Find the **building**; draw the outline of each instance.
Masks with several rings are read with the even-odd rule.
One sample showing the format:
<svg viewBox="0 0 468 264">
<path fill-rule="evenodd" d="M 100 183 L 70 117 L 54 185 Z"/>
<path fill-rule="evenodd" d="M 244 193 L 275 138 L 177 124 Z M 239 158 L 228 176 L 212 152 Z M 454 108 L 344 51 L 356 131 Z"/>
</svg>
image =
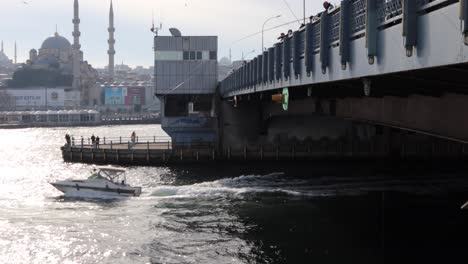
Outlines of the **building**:
<svg viewBox="0 0 468 264">
<path fill-rule="evenodd" d="M 91 96 L 96 93 L 98 77 L 98 72 L 88 62 L 84 60 L 84 55 L 81 49 L 80 39 L 81 33 L 79 30 L 80 23 L 79 10 L 79 0 L 74 0 L 73 34 L 73 43 L 57 32 L 52 36 L 43 41 L 42 45 L 38 50 L 32 49 L 29 55 L 29 60 L 18 68 L 11 76 L 11 80 L 9 80 L 3 85 L 8 88 L 7 91 L 11 92 L 15 89 L 24 90 L 15 93 L 23 93 L 27 90 L 50 89 L 57 88 L 64 89 L 66 96 L 69 100 L 65 100 L 65 108 L 71 109 L 82 108 L 94 105 L 96 99 Z M 109 17 L 110 22 L 109 33 L 112 36 L 109 41 L 109 45 L 113 47 L 114 40 L 113 39 L 113 8 L 111 2 Z M 3 51 L 0 55 L 0 60 L 2 60 Z M 18 102 L 14 105 L 21 105 Z M 12 97 L 17 98 L 14 94 Z"/>
<path fill-rule="evenodd" d="M 218 64 L 217 60 L 218 40 L 216 36 L 182 36 L 177 29 L 170 29 L 172 36 L 155 36 L 154 40 L 155 60 L 155 93 L 161 102 L 162 127 L 172 138 L 174 143 L 199 141 L 212 142 L 216 141 L 216 120 L 214 108 L 214 97 L 218 81 Z"/>
</svg>

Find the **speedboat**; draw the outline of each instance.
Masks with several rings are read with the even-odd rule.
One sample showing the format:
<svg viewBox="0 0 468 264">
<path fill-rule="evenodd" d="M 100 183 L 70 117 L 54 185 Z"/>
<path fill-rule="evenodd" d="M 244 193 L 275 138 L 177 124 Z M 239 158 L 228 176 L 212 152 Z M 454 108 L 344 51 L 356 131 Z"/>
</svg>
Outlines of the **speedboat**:
<svg viewBox="0 0 468 264">
<path fill-rule="evenodd" d="M 141 187 L 132 187 L 126 183 L 125 169 L 113 167 L 98 167 L 93 170 L 92 175 L 85 180 L 73 180 L 73 179 L 55 182 L 50 184 L 66 195 L 64 196 L 81 197 L 121 196 L 127 197 L 130 196 L 140 196 L 142 189 Z"/>
<path fill-rule="evenodd" d="M 463 209 L 468 210 L 468 202 L 467 202 L 460 208 Z"/>
</svg>

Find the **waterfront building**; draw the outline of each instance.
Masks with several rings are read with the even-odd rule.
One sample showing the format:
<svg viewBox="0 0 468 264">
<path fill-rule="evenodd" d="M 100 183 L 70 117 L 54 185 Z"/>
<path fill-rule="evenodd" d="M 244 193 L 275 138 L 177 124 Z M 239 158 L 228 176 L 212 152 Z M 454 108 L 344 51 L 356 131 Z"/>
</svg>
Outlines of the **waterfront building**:
<svg viewBox="0 0 468 264">
<path fill-rule="evenodd" d="M 4 112 L 0 112 L 0 125 L 12 125 L 14 124 L 45 126 L 84 125 L 89 125 L 98 124 L 100 121 L 100 113 L 94 110 L 72 110 L 64 111 L 66 110 L 56 111 L 49 110 L 47 111 L 26 111 Z"/>
<path fill-rule="evenodd" d="M 27 90 L 56 89 L 54 88 L 64 89 L 65 96 L 69 100 L 64 100 L 65 104 L 63 107 L 67 109 L 74 109 L 90 105 L 91 101 L 90 94 L 92 90 L 96 88 L 96 81 L 98 77 L 98 73 L 88 62 L 84 60 L 84 56 L 81 50 L 80 39 L 81 34 L 79 30 L 80 21 L 79 14 L 79 5 L 78 0 L 74 0 L 74 16 L 72 21 L 74 26 L 73 37 L 73 46 L 69 40 L 62 36 L 56 31 L 54 35 L 44 40 L 41 46 L 38 50 L 34 49 L 30 50 L 29 56 L 29 60 L 15 71 L 11 80 L 7 81 L 6 86 L 6 92 L 10 92 L 12 97 L 17 98 L 23 96 L 18 94 L 24 94 Z M 14 105 L 22 105 L 19 101 Z M 37 107 L 44 107 L 42 105 Z"/>
<path fill-rule="evenodd" d="M 196 141 L 211 142 L 216 141 L 216 118 L 214 108 L 214 98 L 218 81 L 218 65 L 217 58 L 218 40 L 216 36 L 184 36 L 176 29 L 170 29 L 172 36 L 154 36 L 155 62 L 155 94 L 161 102 L 161 121 L 163 129 L 172 137 L 173 142 L 192 142 Z"/>
</svg>

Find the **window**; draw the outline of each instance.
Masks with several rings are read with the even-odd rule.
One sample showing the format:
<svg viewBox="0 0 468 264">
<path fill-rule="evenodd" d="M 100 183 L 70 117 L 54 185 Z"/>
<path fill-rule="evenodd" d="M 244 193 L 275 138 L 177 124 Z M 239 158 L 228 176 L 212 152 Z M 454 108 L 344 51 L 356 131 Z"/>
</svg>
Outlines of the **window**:
<svg viewBox="0 0 468 264">
<path fill-rule="evenodd" d="M 184 51 L 183 54 L 183 60 L 189 60 L 189 52 L 188 51 Z"/>
<path fill-rule="evenodd" d="M 155 59 L 157 60 L 166 61 L 181 60 L 183 59 L 183 55 L 182 52 L 178 51 L 156 51 L 155 54 Z"/>
<path fill-rule="evenodd" d="M 196 59 L 196 55 L 195 51 L 191 51 L 190 54 L 190 60 L 195 60 Z"/>
<path fill-rule="evenodd" d="M 203 52 L 199 51 L 197 53 L 197 60 L 202 60 L 202 53 Z"/>
<path fill-rule="evenodd" d="M 210 60 L 217 60 L 217 52 L 215 51 L 210 51 Z"/>
</svg>

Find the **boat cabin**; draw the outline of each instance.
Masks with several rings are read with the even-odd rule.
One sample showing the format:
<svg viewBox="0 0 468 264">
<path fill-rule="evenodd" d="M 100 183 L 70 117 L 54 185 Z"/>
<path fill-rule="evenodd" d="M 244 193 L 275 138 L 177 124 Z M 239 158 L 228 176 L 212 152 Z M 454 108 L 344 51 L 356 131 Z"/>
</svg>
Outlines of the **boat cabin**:
<svg viewBox="0 0 468 264">
<path fill-rule="evenodd" d="M 125 174 L 126 170 L 122 168 L 112 167 L 98 167 L 97 170 L 95 168 L 95 172 L 87 179 L 105 179 L 115 183 L 119 183 L 120 184 L 125 185 L 126 181 L 126 176 Z"/>
</svg>

